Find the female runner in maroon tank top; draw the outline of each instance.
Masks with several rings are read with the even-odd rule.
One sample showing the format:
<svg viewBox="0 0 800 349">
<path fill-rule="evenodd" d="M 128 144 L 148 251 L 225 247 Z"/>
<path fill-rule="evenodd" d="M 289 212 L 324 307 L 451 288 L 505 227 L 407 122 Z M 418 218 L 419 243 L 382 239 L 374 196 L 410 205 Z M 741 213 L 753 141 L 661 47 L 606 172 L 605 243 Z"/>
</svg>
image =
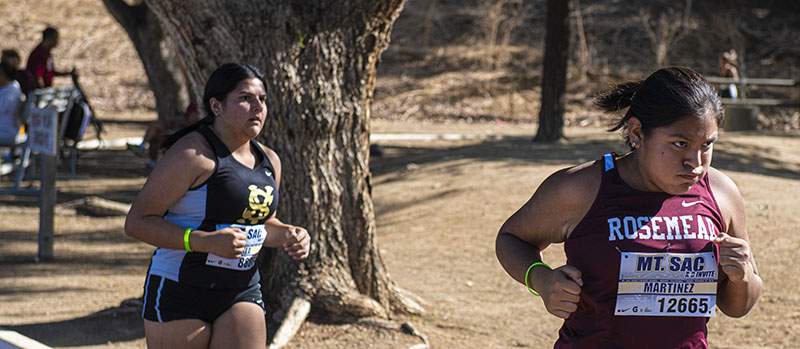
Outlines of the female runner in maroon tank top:
<svg viewBox="0 0 800 349">
<path fill-rule="evenodd" d="M 747 235 L 742 197 L 732 180 L 711 166 L 712 152 L 724 114 L 717 93 L 699 74 L 687 68 L 672 67 L 658 70 L 645 80 L 623 83 L 597 98 L 596 105 L 609 112 L 628 110 L 612 130 L 621 130 L 631 151 L 624 155 L 606 154 L 602 159 L 558 171 L 544 181 L 529 201 L 503 224 L 496 241 L 496 252 L 499 260 L 510 276 L 539 293 L 548 312 L 565 320 L 554 347 L 586 348 L 631 347 L 666 348 L 708 348 L 706 324 L 717 308 L 730 317 L 743 317 L 755 305 L 762 287 Z M 552 269 L 542 262 L 541 251 L 552 243 L 563 243 L 568 264 Z"/>
</svg>

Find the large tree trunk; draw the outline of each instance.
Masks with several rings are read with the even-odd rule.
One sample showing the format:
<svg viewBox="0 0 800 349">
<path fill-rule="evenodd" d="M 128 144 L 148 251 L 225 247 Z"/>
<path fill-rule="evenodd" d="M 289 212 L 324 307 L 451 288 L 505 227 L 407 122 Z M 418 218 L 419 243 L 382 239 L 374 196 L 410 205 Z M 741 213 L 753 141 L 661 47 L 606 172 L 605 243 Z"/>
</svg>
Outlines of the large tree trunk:
<svg viewBox="0 0 800 349">
<path fill-rule="evenodd" d="M 157 19 L 148 6 L 142 1 L 134 5 L 128 5 L 124 0 L 103 0 L 107 9 L 128 34 L 142 62 L 155 98 L 158 118 L 163 119 L 174 116 L 181 111 L 180 107 L 180 95 L 183 84 L 183 73 L 170 42 L 165 38 Z"/>
<path fill-rule="evenodd" d="M 268 119 L 259 139 L 280 154 L 283 168 L 278 215 L 282 221 L 306 227 L 313 237 L 312 254 L 306 262 L 294 262 L 281 251 L 265 251 L 261 262 L 262 288 L 270 314 L 268 318 L 271 333 L 276 323 L 288 316 L 307 316 L 306 302 L 316 309 L 347 316 L 387 316 L 391 311 L 418 312 L 422 309 L 389 279 L 376 244 L 374 211 L 370 194 L 369 149 L 369 121 L 377 68 L 381 53 L 388 47 L 391 28 L 405 0 L 357 0 L 346 1 L 308 0 L 304 1 L 220 0 L 203 2 L 159 0 L 148 0 L 149 5 L 159 18 L 167 35 L 174 40 L 194 90 L 201 90 L 205 80 L 216 67 L 225 62 L 239 62 L 252 64 L 262 69 L 266 76 L 268 100 Z"/>
<path fill-rule="evenodd" d="M 552 142 L 563 138 L 564 96 L 566 85 L 567 68 L 569 41 L 569 0 L 547 0 L 546 32 L 541 94 L 541 106 L 539 115 L 538 128 L 534 141 L 547 142 Z"/>
</svg>

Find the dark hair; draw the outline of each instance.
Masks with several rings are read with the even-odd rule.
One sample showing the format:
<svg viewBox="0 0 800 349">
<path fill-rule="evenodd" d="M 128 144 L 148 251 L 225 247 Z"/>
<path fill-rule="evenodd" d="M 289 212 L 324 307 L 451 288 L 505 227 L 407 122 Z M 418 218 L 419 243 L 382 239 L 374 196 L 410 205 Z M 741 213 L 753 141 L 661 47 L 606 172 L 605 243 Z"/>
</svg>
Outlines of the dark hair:
<svg viewBox="0 0 800 349">
<path fill-rule="evenodd" d="M 239 83 L 246 79 L 255 78 L 260 80 L 266 88 L 266 84 L 262 74 L 257 68 L 249 64 L 231 63 L 225 63 L 214 71 L 210 76 L 205 86 L 202 100 L 204 109 L 206 116 L 193 124 L 182 129 L 169 137 L 162 145 L 162 149 L 167 149 L 184 136 L 196 130 L 203 124 L 212 124 L 214 120 L 214 115 L 211 109 L 210 100 L 214 98 L 220 101 L 224 101 L 227 95 L 234 90 Z"/>
<path fill-rule="evenodd" d="M 712 112 L 716 118 L 718 126 L 722 124 L 724 115 L 719 96 L 716 90 L 698 73 L 688 68 L 682 67 L 668 67 L 657 70 L 644 80 L 626 82 L 618 84 L 608 91 L 599 95 L 595 98 L 595 105 L 608 112 L 619 111 L 629 107 L 628 112 L 608 131 L 626 130 L 631 117 L 635 117 L 641 121 L 643 133 L 648 134 L 652 129 L 670 125 L 686 117 L 705 115 Z M 627 145 L 630 141 L 629 136 L 625 133 L 625 141 Z"/>
<path fill-rule="evenodd" d="M 15 58 L 19 61 L 20 57 L 17 51 L 13 49 L 5 49 L 3 50 L 2 51 L 2 55 L 0 58 L 1 62 L 6 62 L 10 58 Z"/>
<path fill-rule="evenodd" d="M 44 41 L 45 40 L 49 38 L 54 38 L 58 37 L 59 33 L 58 32 L 55 28 L 51 27 L 47 27 L 42 33 Z"/>
<path fill-rule="evenodd" d="M 6 62 L 0 62 L 0 73 L 2 73 L 5 78 L 9 80 L 14 80 L 15 70 L 15 68 L 8 63 Z"/>
</svg>

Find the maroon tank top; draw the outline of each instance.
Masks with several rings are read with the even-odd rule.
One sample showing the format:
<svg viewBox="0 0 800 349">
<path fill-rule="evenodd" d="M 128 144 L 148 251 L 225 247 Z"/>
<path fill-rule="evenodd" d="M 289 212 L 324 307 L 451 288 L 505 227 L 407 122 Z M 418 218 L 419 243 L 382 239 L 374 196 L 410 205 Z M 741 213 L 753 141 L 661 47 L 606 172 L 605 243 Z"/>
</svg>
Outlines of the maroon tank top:
<svg viewBox="0 0 800 349">
<path fill-rule="evenodd" d="M 613 154 L 606 154 L 603 159 L 604 169 L 598 194 L 587 214 L 571 233 L 564 246 L 568 264 L 581 270 L 583 283 L 577 310 L 566 319 L 559 333 L 555 348 L 630 348 L 639 347 L 658 348 L 707 348 L 707 317 L 643 316 L 614 316 L 620 275 L 620 260 L 623 252 L 654 253 L 684 253 L 713 252 L 716 257 L 719 250 L 710 240 L 724 230 L 723 218 L 710 188 L 707 174 L 684 194 L 676 195 L 659 192 L 645 192 L 633 189 L 623 181 L 618 172 Z"/>
</svg>

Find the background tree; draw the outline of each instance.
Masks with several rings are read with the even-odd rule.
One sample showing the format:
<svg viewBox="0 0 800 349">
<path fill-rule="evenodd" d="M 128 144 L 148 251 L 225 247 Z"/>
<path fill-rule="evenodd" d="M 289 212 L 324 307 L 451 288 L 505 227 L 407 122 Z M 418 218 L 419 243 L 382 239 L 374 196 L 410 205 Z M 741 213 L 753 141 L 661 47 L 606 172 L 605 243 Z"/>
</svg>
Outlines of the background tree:
<svg viewBox="0 0 800 349">
<path fill-rule="evenodd" d="M 131 5 L 122 0 L 102 0 L 111 15 L 119 22 L 130 38 L 141 60 L 156 101 L 156 108 L 159 120 L 170 117 L 182 111 L 180 104 L 180 92 L 183 87 L 183 73 L 172 51 L 172 46 L 163 33 L 157 19 L 150 9 L 143 0 L 139 0 Z"/>
<path fill-rule="evenodd" d="M 545 52 L 543 65 L 541 95 L 541 106 L 539 114 L 538 129 L 534 141 L 549 142 L 556 141 L 563 138 L 564 110 L 564 94 L 566 86 L 567 68 L 569 41 L 569 0 L 547 0 L 547 10 L 545 44 Z"/>
<path fill-rule="evenodd" d="M 312 307 L 344 316 L 388 316 L 392 311 L 421 312 L 421 307 L 390 280 L 376 246 L 374 207 L 370 196 L 369 145 L 369 118 L 380 54 L 388 47 L 392 26 L 405 0 L 360 0 L 344 1 L 322 0 L 240 0 L 188 1 L 148 0 L 148 4 L 159 19 L 163 30 L 175 43 L 191 88 L 200 92 L 207 77 L 221 63 L 233 61 L 254 64 L 265 72 L 268 98 L 268 119 L 259 139 L 281 155 L 283 170 L 279 219 L 306 227 L 313 237 L 312 254 L 306 262 L 294 262 L 283 253 L 266 252 L 259 263 L 270 331 L 281 323 L 273 343 L 294 334 Z"/>
</svg>

